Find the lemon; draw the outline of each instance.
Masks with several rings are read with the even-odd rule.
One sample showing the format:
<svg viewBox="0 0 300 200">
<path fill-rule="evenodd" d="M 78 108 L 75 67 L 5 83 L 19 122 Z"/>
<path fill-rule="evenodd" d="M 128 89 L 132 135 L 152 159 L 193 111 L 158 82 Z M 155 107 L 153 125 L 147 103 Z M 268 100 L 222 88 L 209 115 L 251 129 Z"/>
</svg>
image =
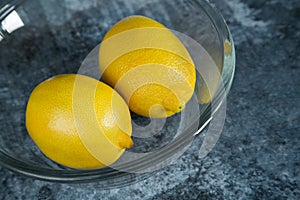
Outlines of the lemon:
<svg viewBox="0 0 300 200">
<path fill-rule="evenodd" d="M 154 20 L 143 16 L 131 16 L 121 20 L 110 29 L 105 36 L 99 50 L 99 66 L 103 81 L 107 83 L 120 93 L 127 102 L 131 110 L 136 113 L 145 117 L 162 118 L 170 116 L 181 111 L 192 96 L 195 88 L 196 74 L 194 64 L 186 48 L 176 36 L 168 29 L 165 26 Z"/>
<path fill-rule="evenodd" d="M 56 162 L 69 167 L 86 169 L 91 168 L 98 168 L 106 166 L 116 161 L 122 155 L 126 148 L 130 148 L 133 143 L 130 137 L 132 128 L 130 115 L 128 107 L 120 95 L 119 95 L 109 86 L 97 80 L 82 75 L 68 74 L 56 76 L 41 83 L 32 92 L 28 101 L 26 112 L 26 127 L 30 136 L 45 155 Z"/>
</svg>

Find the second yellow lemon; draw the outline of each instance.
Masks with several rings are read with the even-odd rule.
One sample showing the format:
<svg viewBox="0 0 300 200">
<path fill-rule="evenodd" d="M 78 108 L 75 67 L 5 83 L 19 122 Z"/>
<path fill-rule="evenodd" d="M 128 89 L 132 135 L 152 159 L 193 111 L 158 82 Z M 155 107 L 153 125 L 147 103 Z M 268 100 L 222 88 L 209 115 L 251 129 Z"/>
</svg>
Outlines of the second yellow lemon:
<svg viewBox="0 0 300 200">
<path fill-rule="evenodd" d="M 29 99 L 26 111 L 26 127 L 31 137 L 40 149 L 46 156 L 63 165 L 74 168 L 98 168 L 108 166 L 117 160 L 124 152 L 126 148 L 130 148 L 133 144 L 130 136 L 132 131 L 130 114 L 127 106 L 123 99 L 111 88 L 105 84 L 87 76 L 71 74 L 65 74 L 53 77 L 39 84 L 33 91 Z"/>
<path fill-rule="evenodd" d="M 170 116 L 182 110 L 193 94 L 196 80 L 196 74 L 194 64 L 188 52 L 185 47 L 177 37 L 168 29 L 165 26 L 154 20 L 143 16 L 130 16 L 120 21 L 111 28 L 105 36 L 101 45 L 99 53 L 99 65 L 103 80 L 117 90 L 129 104 L 129 108 L 134 112 L 140 115 L 148 117 L 161 118 Z"/>
</svg>

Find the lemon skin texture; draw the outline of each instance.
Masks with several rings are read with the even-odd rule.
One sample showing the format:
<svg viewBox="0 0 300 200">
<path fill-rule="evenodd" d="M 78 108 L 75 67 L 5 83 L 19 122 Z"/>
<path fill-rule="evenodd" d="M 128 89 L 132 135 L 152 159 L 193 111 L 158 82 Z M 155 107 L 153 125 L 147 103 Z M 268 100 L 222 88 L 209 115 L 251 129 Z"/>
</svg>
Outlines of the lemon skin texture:
<svg viewBox="0 0 300 200">
<path fill-rule="evenodd" d="M 130 136 L 132 131 L 130 114 L 128 107 L 123 99 L 109 86 L 99 81 L 89 77 L 81 75 L 69 74 L 64 74 L 53 77 L 39 84 L 32 92 L 28 101 L 26 112 L 26 127 L 29 134 L 33 140 L 40 149 L 47 157 L 60 164 L 73 168 L 86 169 L 101 168 L 113 163 L 123 154 L 126 148 L 130 148 L 133 144 Z"/>
<path fill-rule="evenodd" d="M 165 26 L 154 20 L 143 16 L 131 16 L 121 20 L 110 29 L 105 36 L 100 46 L 99 55 L 99 66 L 103 81 L 116 89 L 123 97 L 127 102 L 132 111 L 142 116 L 157 118 L 165 118 L 181 111 L 192 96 L 194 91 L 196 79 L 196 74 L 194 64 L 186 48 L 176 36 L 168 29 Z"/>
</svg>

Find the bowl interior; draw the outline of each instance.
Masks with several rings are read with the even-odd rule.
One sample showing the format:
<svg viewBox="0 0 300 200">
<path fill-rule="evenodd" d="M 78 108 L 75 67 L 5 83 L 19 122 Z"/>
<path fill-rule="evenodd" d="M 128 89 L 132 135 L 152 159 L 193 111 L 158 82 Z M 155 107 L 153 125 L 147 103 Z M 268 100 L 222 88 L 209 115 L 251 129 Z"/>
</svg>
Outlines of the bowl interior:
<svg viewBox="0 0 300 200">
<path fill-rule="evenodd" d="M 55 163 L 45 157 L 31 139 L 28 134 L 25 127 L 25 112 L 27 101 L 31 92 L 37 84 L 57 74 L 70 73 L 77 73 L 79 68 L 86 57 L 100 42 L 111 26 L 121 19 L 130 15 L 144 15 L 152 18 L 160 22 L 169 28 L 191 37 L 201 45 L 219 68 L 222 74 L 227 74 L 224 81 L 231 82 L 233 70 L 233 65 L 224 66 L 224 41 L 228 40 L 231 45 L 230 35 L 226 35 L 227 29 L 221 30 L 226 26 L 220 17 L 206 1 L 176 0 L 154 1 L 136 0 L 112 0 L 108 1 L 102 0 L 92 0 L 83 2 L 78 0 L 60 0 L 44 1 L 33 0 L 29 1 L 16 1 L 9 4 L 0 11 L 0 21 L 2 28 L 0 35 L 0 65 L 2 70 L 0 76 L 0 159 L 2 164 L 10 168 L 32 176 L 52 180 L 83 180 L 83 177 L 90 177 L 85 180 L 100 179 L 112 179 L 117 176 L 125 175 L 121 172 L 116 172 L 110 169 L 89 170 L 85 171 L 68 168 Z M 209 104 L 200 104 L 197 112 L 187 106 L 187 114 L 179 113 L 167 119 L 163 127 L 155 132 L 153 137 L 145 138 L 133 137 L 135 145 L 131 152 L 152 152 L 164 148 L 168 149 L 167 145 L 174 140 L 175 135 L 181 130 L 183 134 L 187 134 L 180 127 L 180 120 L 185 120 L 187 128 L 192 125 L 190 120 L 191 116 L 199 118 L 210 109 Z M 132 114 L 132 119 L 136 125 L 132 131 L 138 135 L 142 128 L 152 123 L 159 124 L 160 120 L 152 120 Z M 203 117 L 190 132 L 194 132 L 208 119 Z M 9 23 L 16 24 L 9 27 Z M 190 118 L 185 116 L 190 114 Z M 126 182 L 130 181 L 125 178 Z"/>
</svg>

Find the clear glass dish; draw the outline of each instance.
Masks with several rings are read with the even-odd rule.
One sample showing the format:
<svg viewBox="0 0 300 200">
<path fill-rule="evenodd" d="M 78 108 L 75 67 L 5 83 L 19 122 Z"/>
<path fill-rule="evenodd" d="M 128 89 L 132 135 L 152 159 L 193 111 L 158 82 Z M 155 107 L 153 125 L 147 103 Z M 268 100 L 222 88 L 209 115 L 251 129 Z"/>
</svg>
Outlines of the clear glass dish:
<svg viewBox="0 0 300 200">
<path fill-rule="evenodd" d="M 135 147 L 129 151 L 142 153 L 151 152 L 128 162 L 121 158 L 117 167 L 92 170 L 83 170 L 71 169 L 57 164 L 46 158 L 40 151 L 28 135 L 25 126 L 25 111 L 28 98 L 34 87 L 45 79 L 58 74 L 67 73 L 77 73 L 82 63 L 90 53 L 101 41 L 104 35 L 112 25 L 121 19 L 130 15 L 144 15 L 152 18 L 162 23 L 169 28 L 186 44 L 194 60 L 200 59 L 198 63 L 203 64 L 203 54 L 209 57 L 221 75 L 221 80 L 213 90 L 214 95 L 213 100 L 214 105 L 219 105 L 226 97 L 225 93 L 229 91 L 234 76 L 235 60 L 234 47 L 230 32 L 223 18 L 209 2 L 204 0 L 167 0 L 163 1 L 155 0 L 150 1 L 144 0 L 109 0 L 92 0 L 83 2 L 78 0 L 24 1 L 5 1 L 0 4 L 0 66 L 2 70 L 0 76 L 0 108 L 1 112 L 0 121 L 0 165 L 17 172 L 36 178 L 51 181 L 74 183 L 97 181 L 99 187 L 105 188 L 119 186 L 144 179 L 152 174 L 162 163 L 166 164 L 166 160 L 175 156 L 179 149 L 184 149 L 197 133 L 201 131 L 208 123 L 219 106 L 212 106 L 212 102 L 197 103 L 197 109 L 193 109 L 193 106 L 187 106 L 184 112 L 171 117 L 165 120 L 162 128 L 148 138 L 139 137 L 141 129 L 152 123 L 160 125 L 160 121 L 150 120 L 133 114 L 134 128 L 134 136 Z M 202 74 L 198 73 L 197 80 L 199 85 L 204 84 Z M 194 42 L 200 43 L 201 49 L 193 47 Z M 193 95 L 198 100 L 197 95 Z"/>
</svg>

